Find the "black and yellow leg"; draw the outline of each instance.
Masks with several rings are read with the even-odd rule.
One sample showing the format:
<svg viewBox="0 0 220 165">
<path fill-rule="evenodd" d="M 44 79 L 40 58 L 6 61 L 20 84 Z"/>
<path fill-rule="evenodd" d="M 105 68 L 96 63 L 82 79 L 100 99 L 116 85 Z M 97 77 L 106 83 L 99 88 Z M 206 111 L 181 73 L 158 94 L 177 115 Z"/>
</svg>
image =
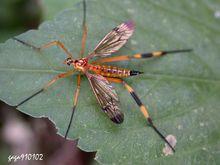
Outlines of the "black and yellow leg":
<svg viewBox="0 0 220 165">
<path fill-rule="evenodd" d="M 184 49 L 182 50 L 178 50 L 162 51 L 156 51 L 148 53 L 137 54 L 131 55 L 133 56 L 124 55 L 113 57 L 108 57 L 99 59 L 93 62 L 94 63 L 101 63 L 112 62 L 121 61 L 125 61 L 133 59 L 141 59 L 154 57 L 158 57 L 168 54 L 179 53 L 183 53 L 192 51 L 192 49 Z"/>
<path fill-rule="evenodd" d="M 73 117 L 75 110 L 78 100 L 78 98 L 80 90 L 81 77 L 80 73 L 77 78 L 77 87 L 75 91 L 73 103 L 73 107 L 69 123 L 65 134 L 65 140 L 67 137 L 68 133 L 71 126 L 71 125 L 73 118 Z"/>
<path fill-rule="evenodd" d="M 14 107 L 16 108 L 21 105 L 23 104 L 35 96 L 44 91 L 58 80 L 58 79 L 67 77 L 71 75 L 76 71 L 74 70 L 72 70 L 65 73 L 62 73 L 56 76 L 50 81 L 42 88 L 38 91 L 33 94 L 19 103 L 15 106 Z"/>
<path fill-rule="evenodd" d="M 40 51 L 44 49 L 48 48 L 52 46 L 57 46 L 63 50 L 67 55 L 69 58 L 72 58 L 72 55 L 67 49 L 62 42 L 58 41 L 53 41 L 46 44 L 40 47 L 37 47 L 30 44 L 26 42 L 14 37 L 13 39 L 29 47 L 30 47 L 35 50 Z"/>
<path fill-rule="evenodd" d="M 144 117 L 147 119 L 149 126 L 151 126 L 154 130 L 161 138 L 162 139 L 166 142 L 173 151 L 174 153 L 175 151 L 175 150 L 172 146 L 166 139 L 164 136 L 157 128 L 154 124 L 152 120 L 149 115 L 147 108 L 145 107 L 141 101 L 132 87 L 127 84 L 124 80 L 116 78 L 107 78 L 107 79 L 109 82 L 120 83 L 124 85 L 124 86 L 131 95 L 139 107 Z"/>
<path fill-rule="evenodd" d="M 83 31 L 81 43 L 81 48 L 80 55 L 81 59 L 83 55 L 84 54 L 86 42 L 87 36 L 87 32 L 86 17 L 86 2 L 87 1 L 83 0 L 83 21 L 82 25 Z"/>
</svg>

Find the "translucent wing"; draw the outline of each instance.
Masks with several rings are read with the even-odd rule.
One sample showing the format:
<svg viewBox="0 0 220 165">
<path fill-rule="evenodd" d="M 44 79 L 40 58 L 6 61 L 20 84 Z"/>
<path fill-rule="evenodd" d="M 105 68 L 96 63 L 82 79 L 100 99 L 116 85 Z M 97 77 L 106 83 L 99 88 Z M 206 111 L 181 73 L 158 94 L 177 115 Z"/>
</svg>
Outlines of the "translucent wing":
<svg viewBox="0 0 220 165">
<path fill-rule="evenodd" d="M 110 31 L 100 42 L 96 47 L 92 53 L 90 54 L 88 58 L 91 58 L 97 56 L 106 56 L 111 54 L 115 52 L 121 48 L 127 41 L 132 34 L 133 34 L 134 28 L 134 24 L 132 21 L 128 21 L 126 22 L 121 24 Z"/>
<path fill-rule="evenodd" d="M 87 73 L 86 73 L 93 91 L 102 109 L 108 116 L 113 122 L 119 124 L 123 122 L 124 116 L 122 112 L 120 111 L 119 106 L 119 100 L 117 95 L 114 89 L 111 85 L 107 80 L 107 79 L 100 75 L 95 75 Z"/>
</svg>

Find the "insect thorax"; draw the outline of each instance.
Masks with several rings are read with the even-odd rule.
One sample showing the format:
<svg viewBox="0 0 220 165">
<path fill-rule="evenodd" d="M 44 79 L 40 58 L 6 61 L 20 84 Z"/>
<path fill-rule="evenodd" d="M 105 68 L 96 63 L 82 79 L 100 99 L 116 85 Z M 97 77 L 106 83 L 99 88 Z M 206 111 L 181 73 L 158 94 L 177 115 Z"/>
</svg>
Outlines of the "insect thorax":
<svg viewBox="0 0 220 165">
<path fill-rule="evenodd" d="M 74 65 L 75 69 L 76 69 L 83 72 L 87 69 L 88 61 L 86 58 L 82 58 L 74 61 Z"/>
</svg>

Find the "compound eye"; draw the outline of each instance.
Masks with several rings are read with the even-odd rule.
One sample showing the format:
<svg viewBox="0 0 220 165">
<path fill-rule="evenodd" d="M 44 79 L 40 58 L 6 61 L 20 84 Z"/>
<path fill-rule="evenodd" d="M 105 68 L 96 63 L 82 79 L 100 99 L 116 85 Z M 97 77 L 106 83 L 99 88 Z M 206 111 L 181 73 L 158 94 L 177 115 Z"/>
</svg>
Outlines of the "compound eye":
<svg viewBox="0 0 220 165">
<path fill-rule="evenodd" d="M 66 60 L 66 64 L 69 65 L 73 62 L 71 58 L 67 58 Z"/>
</svg>

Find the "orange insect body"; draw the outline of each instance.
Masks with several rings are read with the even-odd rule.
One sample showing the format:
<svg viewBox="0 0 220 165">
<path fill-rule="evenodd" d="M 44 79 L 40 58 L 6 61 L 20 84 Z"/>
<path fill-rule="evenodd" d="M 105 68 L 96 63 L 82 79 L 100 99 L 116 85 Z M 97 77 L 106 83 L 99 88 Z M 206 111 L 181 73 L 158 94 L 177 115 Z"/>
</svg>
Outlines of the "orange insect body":
<svg viewBox="0 0 220 165">
<path fill-rule="evenodd" d="M 71 64 L 72 64 L 76 70 L 81 71 L 84 73 L 89 70 L 90 71 L 94 72 L 96 74 L 101 75 L 105 77 L 116 77 L 121 78 L 125 77 L 132 76 L 132 71 L 131 71 L 127 69 L 117 67 L 113 66 L 105 65 L 97 65 L 89 64 L 87 59 L 86 58 L 82 58 L 74 61 L 71 60 L 73 59 L 69 59 L 70 61 L 65 62 Z"/>
<path fill-rule="evenodd" d="M 99 65 L 94 65 L 88 64 L 89 68 L 88 69 L 93 72 L 97 74 L 99 74 L 105 77 L 117 77 L 119 78 L 126 77 L 130 76 L 130 70 L 122 68 L 115 67 L 115 66 Z"/>
</svg>

